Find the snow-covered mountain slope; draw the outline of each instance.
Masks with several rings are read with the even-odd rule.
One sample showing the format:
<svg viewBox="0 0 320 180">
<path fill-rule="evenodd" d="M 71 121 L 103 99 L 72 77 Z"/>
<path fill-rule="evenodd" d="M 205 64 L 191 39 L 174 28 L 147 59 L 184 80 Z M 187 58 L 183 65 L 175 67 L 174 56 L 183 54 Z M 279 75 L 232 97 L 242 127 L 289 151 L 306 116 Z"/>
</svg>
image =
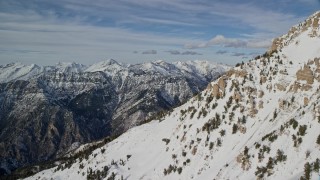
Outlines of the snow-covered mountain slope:
<svg viewBox="0 0 320 180">
<path fill-rule="evenodd" d="M 222 75 L 230 67 L 216 64 L 211 65 L 212 69 L 205 69 L 204 71 L 184 72 L 171 63 L 161 62 L 145 63 L 134 65 L 125 65 L 112 60 L 107 60 L 89 67 L 74 63 L 59 63 L 54 66 L 39 67 L 35 65 L 27 66 L 20 64 L 12 64 L 1 67 L 0 75 L 2 82 L 0 86 L 0 175 L 8 173 L 16 168 L 28 165 L 37 162 L 46 161 L 63 155 L 68 149 L 74 145 L 91 142 L 110 135 L 121 134 L 131 127 L 136 126 L 162 111 L 175 107 L 189 99 L 195 94 L 205 89 L 208 83 Z M 202 63 L 209 64 L 211 63 L 199 61 L 194 64 Z M 149 64 L 153 65 L 148 70 Z"/>
<path fill-rule="evenodd" d="M 20 63 L 12 63 L 4 66 L 0 66 L 0 82 L 7 82 L 18 79 L 24 80 L 29 79 L 43 72 L 43 68 L 38 66 L 34 64 L 28 66 Z"/>
<path fill-rule="evenodd" d="M 59 72 L 62 73 L 80 73 L 87 69 L 87 67 L 85 65 L 72 62 L 72 63 L 59 62 L 59 63 L 55 65 L 57 66 L 53 66 L 50 70 L 54 70 Z"/>
<path fill-rule="evenodd" d="M 97 72 L 99 71 L 104 72 L 111 76 L 113 76 L 119 72 L 121 71 L 125 71 L 128 69 L 126 68 L 128 65 L 120 63 L 112 59 L 110 59 L 108 60 L 99 62 L 92 65 L 88 67 L 85 71 L 88 72 Z"/>
<path fill-rule="evenodd" d="M 17 80 L 27 80 L 40 76 L 40 75 L 55 71 L 55 72 L 64 73 L 79 73 L 83 72 L 86 68 L 84 65 L 75 63 L 61 63 L 61 62 L 53 66 L 40 66 L 33 64 L 29 65 L 25 65 L 21 63 L 13 63 L 5 65 L 0 66 L 0 83 L 4 83 Z"/>
<path fill-rule="evenodd" d="M 319 25 L 315 26 L 311 23 L 306 23 L 303 31 L 299 31 L 289 42 L 282 46 L 273 47 L 271 51 L 247 63 L 240 64 L 212 83 L 202 92 L 181 106 L 174 109 L 146 124 L 131 129 L 112 141 L 106 140 L 83 146 L 76 150 L 71 157 L 56 162 L 56 166 L 33 175 L 26 179 L 101 179 L 105 178 L 118 179 L 318 179 L 320 163 L 320 36 Z M 319 22 L 320 11 L 309 17 L 306 22 Z"/>
</svg>

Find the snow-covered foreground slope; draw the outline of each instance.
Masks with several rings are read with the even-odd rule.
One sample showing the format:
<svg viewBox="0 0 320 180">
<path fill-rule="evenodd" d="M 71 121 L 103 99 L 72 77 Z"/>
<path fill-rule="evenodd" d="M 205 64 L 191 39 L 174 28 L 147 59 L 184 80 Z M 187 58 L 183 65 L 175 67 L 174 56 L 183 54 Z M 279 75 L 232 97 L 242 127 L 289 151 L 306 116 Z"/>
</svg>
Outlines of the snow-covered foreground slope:
<svg viewBox="0 0 320 180">
<path fill-rule="evenodd" d="M 247 63 L 239 65 L 211 84 L 202 92 L 183 105 L 149 123 L 133 128 L 109 143 L 100 142 L 100 146 L 92 151 L 83 151 L 94 144 L 83 146 L 73 153 L 73 158 L 55 163 L 61 164 L 40 172 L 26 179 L 97 179 L 101 178 L 122 179 L 237 179 L 318 179 L 320 159 L 320 37 L 319 25 L 320 11 L 302 23 L 294 37 L 282 36 L 282 41 L 287 43 L 273 47 L 272 51 Z"/>
</svg>

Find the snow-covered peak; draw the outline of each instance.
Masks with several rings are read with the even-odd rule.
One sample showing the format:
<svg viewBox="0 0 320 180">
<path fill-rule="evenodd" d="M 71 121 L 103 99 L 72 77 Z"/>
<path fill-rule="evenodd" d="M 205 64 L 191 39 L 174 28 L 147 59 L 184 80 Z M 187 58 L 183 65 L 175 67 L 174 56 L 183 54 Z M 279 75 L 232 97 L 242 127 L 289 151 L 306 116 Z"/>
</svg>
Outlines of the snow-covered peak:
<svg viewBox="0 0 320 180">
<path fill-rule="evenodd" d="M 291 43 L 288 43 L 287 45 L 280 49 L 283 52 L 278 54 L 280 54 L 288 59 L 289 59 L 293 62 L 300 63 L 308 62 L 306 61 L 316 57 L 320 57 L 320 31 L 318 30 L 319 35 L 315 37 L 310 37 L 311 29 L 308 30 L 303 32 L 298 36 L 291 39 Z"/>
<path fill-rule="evenodd" d="M 299 45 L 299 42 L 301 38 L 305 41 L 307 41 L 313 39 L 318 39 L 320 36 L 320 11 L 317 11 L 312 15 L 302 22 L 297 25 L 293 26 L 288 32 L 288 33 L 274 39 L 273 43 L 270 49 L 270 53 L 275 51 L 291 45 Z M 308 45 L 311 47 L 312 44 Z M 299 36 L 303 36 L 299 38 L 298 39 Z"/>
<path fill-rule="evenodd" d="M 278 58 L 289 59 L 292 63 L 305 64 L 308 60 L 312 60 L 316 57 L 320 57 L 320 10 L 312 15 L 303 22 L 297 25 L 292 27 L 287 34 L 283 35 L 280 37 L 275 39 L 269 52 L 269 54 L 275 53 L 280 57 Z"/>
<path fill-rule="evenodd" d="M 177 67 L 183 71 L 186 72 L 193 73 L 209 75 L 212 71 L 218 72 L 222 72 L 230 69 L 231 67 L 231 66 L 220 64 L 203 60 L 196 60 L 194 61 L 188 61 L 184 62 L 180 61 L 174 63 L 176 67 Z"/>
<path fill-rule="evenodd" d="M 198 61 L 176 62 L 171 63 L 160 60 L 155 61 L 136 64 L 132 65 L 118 62 L 112 59 L 108 59 L 88 66 L 72 62 L 60 62 L 53 66 L 44 66 L 44 67 L 33 64 L 31 65 L 25 65 L 21 63 L 13 63 L 5 65 L 0 66 L 0 82 L 6 82 L 14 80 L 26 80 L 40 74 L 49 72 L 70 73 L 95 72 L 102 72 L 111 77 L 116 77 L 114 76 L 120 75 L 123 79 L 131 73 L 135 74 L 146 73 L 177 76 L 185 75 L 183 74 L 188 73 L 193 75 L 202 76 L 206 76 L 214 72 L 218 72 L 221 73 L 230 68 L 225 65 L 220 65 L 212 62 L 204 61 Z"/>
<path fill-rule="evenodd" d="M 179 70 L 177 70 L 175 66 L 172 64 L 161 60 L 157 60 L 157 61 L 141 63 L 141 64 L 132 65 L 131 64 L 130 69 L 134 71 L 141 70 L 147 73 L 158 73 L 164 75 L 177 75 Z"/>
<path fill-rule="evenodd" d="M 140 64 L 130 65 L 129 69 L 136 72 L 139 71 L 143 71 L 149 73 L 156 73 L 164 75 L 180 75 L 188 73 L 189 74 L 199 76 L 209 76 L 213 73 L 220 72 L 218 73 L 224 72 L 230 68 L 229 66 L 221 64 L 213 63 L 214 62 L 196 60 L 194 61 L 188 61 L 184 62 L 180 61 L 171 63 L 163 61 L 164 60 L 157 60 L 157 61 L 142 63 Z"/>
<path fill-rule="evenodd" d="M 6 65 L 0 66 L 0 82 L 8 82 L 12 80 L 19 79 L 25 80 L 26 79 L 30 78 L 39 74 L 42 72 L 43 72 L 43 67 L 33 64 L 29 65 L 25 65 L 21 63 L 11 63 Z"/>
<path fill-rule="evenodd" d="M 158 64 L 164 65 L 168 63 L 163 60 L 155 60 L 157 61 L 153 61 L 153 63 Z"/>
<path fill-rule="evenodd" d="M 123 64 L 116 61 L 117 60 L 110 59 L 108 60 L 102 61 L 94 64 L 88 67 L 85 71 L 88 72 L 97 72 L 99 71 L 107 73 L 109 75 L 113 75 L 122 70 L 126 69 L 126 65 Z"/>
<path fill-rule="evenodd" d="M 83 72 L 86 68 L 86 66 L 85 65 L 73 62 L 69 63 L 71 62 L 59 62 L 59 64 L 58 62 L 54 68 L 55 69 L 60 72 L 65 73 L 78 73 Z"/>
</svg>

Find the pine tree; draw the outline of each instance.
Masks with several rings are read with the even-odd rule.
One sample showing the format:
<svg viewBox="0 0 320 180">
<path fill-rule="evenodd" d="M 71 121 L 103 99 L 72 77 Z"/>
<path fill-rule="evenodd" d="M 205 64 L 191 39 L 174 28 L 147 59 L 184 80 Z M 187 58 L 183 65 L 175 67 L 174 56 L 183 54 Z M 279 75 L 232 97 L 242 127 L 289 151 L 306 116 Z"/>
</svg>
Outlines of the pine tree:
<svg viewBox="0 0 320 180">
<path fill-rule="evenodd" d="M 310 180 L 311 178 L 311 166 L 308 161 L 304 166 L 304 175 L 306 180 Z"/>
<path fill-rule="evenodd" d="M 320 134 L 317 139 L 316 143 L 320 145 Z"/>
<path fill-rule="evenodd" d="M 232 128 L 232 134 L 238 133 L 237 132 L 238 128 L 237 124 L 234 124 Z"/>
<path fill-rule="evenodd" d="M 317 158 L 315 162 L 313 164 L 313 171 L 317 172 L 318 173 L 319 173 L 320 165 L 320 160 Z"/>
<path fill-rule="evenodd" d="M 284 155 L 284 152 L 278 149 L 277 152 L 276 162 L 277 161 L 279 162 L 286 161 L 287 157 L 288 156 Z"/>
</svg>

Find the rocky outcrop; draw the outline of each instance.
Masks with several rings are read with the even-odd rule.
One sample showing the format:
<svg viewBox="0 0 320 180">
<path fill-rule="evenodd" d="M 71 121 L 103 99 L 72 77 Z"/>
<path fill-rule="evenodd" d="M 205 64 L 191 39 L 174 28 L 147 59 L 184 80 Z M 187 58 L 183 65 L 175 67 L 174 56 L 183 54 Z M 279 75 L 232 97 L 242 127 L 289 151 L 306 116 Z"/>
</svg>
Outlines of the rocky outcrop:
<svg viewBox="0 0 320 180">
<path fill-rule="evenodd" d="M 286 101 L 282 99 L 279 99 L 278 104 L 278 105 L 280 109 L 284 109 L 286 104 Z"/>
<path fill-rule="evenodd" d="M 304 97 L 304 103 L 303 101 L 304 106 L 307 106 L 309 104 L 309 100 L 308 97 Z"/>
<path fill-rule="evenodd" d="M 285 91 L 286 90 L 285 86 L 284 86 L 281 84 L 277 83 L 276 85 L 275 83 L 276 88 L 280 91 Z"/>
<path fill-rule="evenodd" d="M 263 84 L 267 81 L 267 77 L 265 76 L 261 76 L 260 79 L 260 84 Z"/>
<path fill-rule="evenodd" d="M 264 106 L 263 105 L 263 101 L 260 100 L 259 103 L 258 107 L 260 108 L 258 109 L 262 109 Z"/>
<path fill-rule="evenodd" d="M 297 80 L 303 80 L 307 81 L 308 84 L 313 84 L 314 80 L 314 79 L 313 73 L 309 66 L 305 65 L 303 68 L 303 69 L 298 70 L 296 74 L 297 78 Z"/>
<path fill-rule="evenodd" d="M 235 92 L 233 96 L 233 98 L 236 102 L 240 102 L 242 100 L 241 95 L 239 92 Z"/>
<path fill-rule="evenodd" d="M 212 96 L 216 98 L 220 98 L 222 96 L 222 92 L 221 94 L 220 89 L 218 85 L 216 84 L 215 83 L 212 87 Z"/>
<path fill-rule="evenodd" d="M 305 91 L 309 91 L 312 87 L 311 85 L 307 84 L 302 84 L 298 82 L 294 82 L 294 84 L 290 86 L 290 91 L 293 92 L 297 92 L 298 90 Z"/>
<path fill-rule="evenodd" d="M 259 89 L 258 96 L 260 98 L 262 98 L 264 95 L 264 91 L 260 90 Z"/>
<path fill-rule="evenodd" d="M 226 76 L 231 77 L 233 75 L 235 75 L 235 77 L 245 77 L 247 74 L 248 73 L 244 70 L 239 70 L 231 69 L 233 70 L 228 70 L 230 71 L 226 72 Z"/>
<path fill-rule="evenodd" d="M 282 42 L 280 38 L 275 38 L 272 43 L 271 47 L 269 51 L 272 52 L 277 50 L 278 49 L 282 48 Z"/>
<path fill-rule="evenodd" d="M 217 83 L 218 84 L 215 84 L 211 86 L 212 88 L 212 96 L 218 98 L 222 97 L 224 96 L 226 84 L 225 79 L 226 77 L 224 76 L 222 77 L 220 77 Z"/>
</svg>

